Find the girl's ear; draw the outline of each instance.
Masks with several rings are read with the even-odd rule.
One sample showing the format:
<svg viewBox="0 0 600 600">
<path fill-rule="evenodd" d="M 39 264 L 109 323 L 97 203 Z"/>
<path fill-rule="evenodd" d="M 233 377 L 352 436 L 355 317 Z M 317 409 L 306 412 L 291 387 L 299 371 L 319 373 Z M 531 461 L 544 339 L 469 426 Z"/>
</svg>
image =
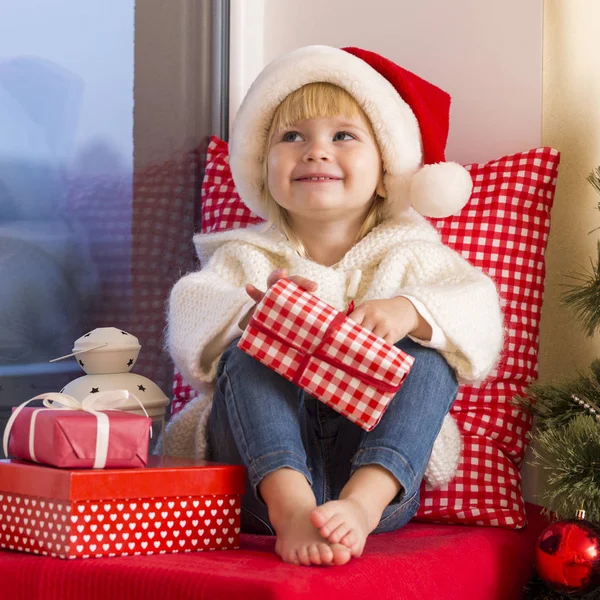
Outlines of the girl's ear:
<svg viewBox="0 0 600 600">
<path fill-rule="evenodd" d="M 383 177 L 386 173 L 384 171 L 381 176 L 378 184 L 376 188 L 376 193 L 379 197 L 383 198 L 387 198 L 387 193 L 385 188 L 383 184 Z"/>
</svg>

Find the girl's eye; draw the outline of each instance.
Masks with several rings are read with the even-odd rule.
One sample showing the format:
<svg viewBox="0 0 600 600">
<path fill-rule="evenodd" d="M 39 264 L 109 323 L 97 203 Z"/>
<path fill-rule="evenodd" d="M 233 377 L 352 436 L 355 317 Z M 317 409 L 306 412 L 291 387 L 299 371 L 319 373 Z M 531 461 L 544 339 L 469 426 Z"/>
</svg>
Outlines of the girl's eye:
<svg viewBox="0 0 600 600">
<path fill-rule="evenodd" d="M 350 133 L 343 131 L 338 131 L 340 132 L 336 132 L 333 138 L 333 141 L 346 141 L 354 138 Z"/>
<path fill-rule="evenodd" d="M 300 138 L 300 134 L 298 132 L 294 131 L 289 131 L 283 134 L 282 140 L 285 142 L 292 142 L 296 141 Z"/>
</svg>

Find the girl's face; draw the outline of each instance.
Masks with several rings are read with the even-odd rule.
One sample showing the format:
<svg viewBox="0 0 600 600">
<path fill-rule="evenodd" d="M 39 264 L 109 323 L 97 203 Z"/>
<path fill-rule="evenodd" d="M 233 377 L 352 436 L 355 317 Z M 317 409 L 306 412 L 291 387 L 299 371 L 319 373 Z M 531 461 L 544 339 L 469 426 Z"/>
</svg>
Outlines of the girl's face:
<svg viewBox="0 0 600 600">
<path fill-rule="evenodd" d="M 358 113 L 352 117 L 341 116 L 310 118 L 278 131 L 272 137 L 267 158 L 267 183 L 270 194 L 280 206 L 287 210 L 292 216 L 323 220 L 345 217 L 352 219 L 367 212 L 375 191 L 381 196 L 385 196 L 382 180 L 382 163 L 380 153 L 365 117 Z"/>
</svg>

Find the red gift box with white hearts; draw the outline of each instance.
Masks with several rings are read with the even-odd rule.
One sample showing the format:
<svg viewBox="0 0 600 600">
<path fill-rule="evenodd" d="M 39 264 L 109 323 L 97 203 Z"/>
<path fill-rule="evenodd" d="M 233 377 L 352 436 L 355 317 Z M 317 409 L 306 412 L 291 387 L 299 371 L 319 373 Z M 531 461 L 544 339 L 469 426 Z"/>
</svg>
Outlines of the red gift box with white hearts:
<svg viewBox="0 0 600 600">
<path fill-rule="evenodd" d="M 245 489 L 244 467 L 169 457 L 151 457 L 146 468 L 98 470 L 65 470 L 14 460 L 0 460 L 0 548 L 62 558 L 82 558 L 142 555 L 239 548 L 241 497 Z"/>
<path fill-rule="evenodd" d="M 412 367 L 414 358 L 358 324 L 288 279 L 282 278 L 268 290 L 256 308 L 239 342 L 238 347 L 328 405 L 367 431 L 375 427 Z"/>
</svg>

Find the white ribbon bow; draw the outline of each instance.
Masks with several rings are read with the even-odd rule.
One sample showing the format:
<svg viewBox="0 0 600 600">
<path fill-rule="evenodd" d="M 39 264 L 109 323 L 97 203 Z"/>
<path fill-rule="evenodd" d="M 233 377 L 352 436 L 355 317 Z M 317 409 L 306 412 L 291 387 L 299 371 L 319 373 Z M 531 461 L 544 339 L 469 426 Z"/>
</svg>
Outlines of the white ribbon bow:
<svg viewBox="0 0 600 600">
<path fill-rule="evenodd" d="M 147 418 L 148 413 L 139 399 L 133 394 L 126 390 L 109 390 L 90 394 L 80 401 L 69 395 L 60 393 L 47 393 L 39 395 L 23 403 L 16 408 L 7 422 L 3 437 L 3 447 L 4 453 L 8 458 L 8 443 L 12 427 L 18 415 L 25 406 L 36 400 L 42 400 L 45 408 L 56 410 L 81 410 L 94 415 L 97 420 L 97 428 L 94 469 L 101 469 L 105 467 L 107 459 L 109 441 L 110 427 L 108 416 L 104 413 L 98 411 L 115 410 L 123 410 L 119 407 L 132 397 L 140 406 Z M 29 433 L 29 450 L 32 461 L 38 462 L 34 452 L 35 428 L 35 422 L 37 415 L 42 409 L 37 409 L 32 414 Z"/>
</svg>

